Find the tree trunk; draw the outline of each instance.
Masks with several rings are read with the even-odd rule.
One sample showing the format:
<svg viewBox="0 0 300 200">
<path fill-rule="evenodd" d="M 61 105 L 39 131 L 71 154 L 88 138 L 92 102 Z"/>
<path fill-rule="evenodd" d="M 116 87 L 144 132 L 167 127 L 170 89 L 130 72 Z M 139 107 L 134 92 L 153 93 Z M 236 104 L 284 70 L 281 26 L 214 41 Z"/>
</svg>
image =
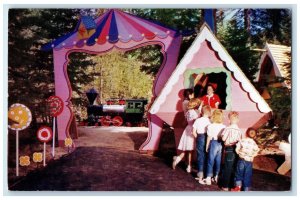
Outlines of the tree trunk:
<svg viewBox="0 0 300 200">
<path fill-rule="evenodd" d="M 244 9 L 244 26 L 248 33 L 249 35 L 250 33 L 250 11 L 251 13 L 250 9 Z"/>
<path fill-rule="evenodd" d="M 251 44 L 251 40 L 250 25 L 250 18 L 251 10 L 249 9 L 244 9 L 244 26 L 247 32 L 248 36 L 248 41 L 247 39 L 248 44 Z"/>
</svg>

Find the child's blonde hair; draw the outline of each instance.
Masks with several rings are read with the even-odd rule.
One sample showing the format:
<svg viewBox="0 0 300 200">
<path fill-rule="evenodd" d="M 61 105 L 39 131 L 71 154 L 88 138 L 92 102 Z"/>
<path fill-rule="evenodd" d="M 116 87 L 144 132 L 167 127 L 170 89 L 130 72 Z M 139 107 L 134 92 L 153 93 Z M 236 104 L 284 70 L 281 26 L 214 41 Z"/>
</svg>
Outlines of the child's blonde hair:
<svg viewBox="0 0 300 200">
<path fill-rule="evenodd" d="M 211 121 L 214 123 L 223 123 L 223 111 L 219 109 L 215 109 L 217 110 L 214 110 L 211 117 Z"/>
<path fill-rule="evenodd" d="M 206 114 L 210 116 L 211 114 L 211 107 L 208 105 L 206 105 L 202 107 L 202 113 L 203 115 Z"/>
<path fill-rule="evenodd" d="M 239 117 L 239 113 L 235 111 L 231 111 L 228 115 L 228 118 L 231 119 L 233 117 L 238 119 Z"/>
<path fill-rule="evenodd" d="M 188 101 L 187 109 L 195 109 L 199 107 L 200 105 L 200 101 L 201 103 L 200 99 L 196 98 L 191 98 L 193 99 L 190 99 L 189 103 Z"/>
</svg>

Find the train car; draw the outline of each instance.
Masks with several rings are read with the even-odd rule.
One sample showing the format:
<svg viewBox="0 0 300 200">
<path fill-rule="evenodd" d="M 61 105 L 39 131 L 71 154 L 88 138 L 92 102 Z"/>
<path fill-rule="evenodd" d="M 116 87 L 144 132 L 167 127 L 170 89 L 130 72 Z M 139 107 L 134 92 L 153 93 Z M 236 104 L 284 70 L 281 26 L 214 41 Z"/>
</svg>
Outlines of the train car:
<svg viewBox="0 0 300 200">
<path fill-rule="evenodd" d="M 87 122 L 88 120 L 88 125 L 94 125 L 109 126 L 111 125 L 116 126 L 120 126 L 124 125 L 129 126 L 146 126 L 147 124 L 146 120 L 144 116 L 145 108 L 146 103 L 147 105 L 147 99 L 107 99 L 106 104 L 98 105 L 88 105 L 87 108 L 88 117 Z"/>
</svg>

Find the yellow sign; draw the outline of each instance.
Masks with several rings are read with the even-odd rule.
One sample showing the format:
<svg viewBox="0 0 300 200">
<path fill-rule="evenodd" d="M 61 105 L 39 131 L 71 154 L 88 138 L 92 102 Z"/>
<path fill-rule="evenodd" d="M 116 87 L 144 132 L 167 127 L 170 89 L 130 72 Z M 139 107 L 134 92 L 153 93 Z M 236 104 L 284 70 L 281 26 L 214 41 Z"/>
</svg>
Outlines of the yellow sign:
<svg viewBox="0 0 300 200">
<path fill-rule="evenodd" d="M 22 130 L 28 127 L 30 124 L 32 120 L 32 116 L 30 110 L 25 106 L 21 104 L 15 103 L 17 104 L 13 104 L 9 109 L 8 113 L 8 117 L 11 122 L 8 126 L 10 129 L 15 130 Z"/>
<path fill-rule="evenodd" d="M 35 163 L 42 162 L 43 161 L 43 157 L 42 153 L 38 152 L 34 152 L 36 153 L 33 153 L 33 160 Z"/>
<path fill-rule="evenodd" d="M 23 166 L 29 166 L 30 164 L 30 157 L 28 156 L 22 156 L 18 159 L 20 160 L 20 165 Z"/>
</svg>

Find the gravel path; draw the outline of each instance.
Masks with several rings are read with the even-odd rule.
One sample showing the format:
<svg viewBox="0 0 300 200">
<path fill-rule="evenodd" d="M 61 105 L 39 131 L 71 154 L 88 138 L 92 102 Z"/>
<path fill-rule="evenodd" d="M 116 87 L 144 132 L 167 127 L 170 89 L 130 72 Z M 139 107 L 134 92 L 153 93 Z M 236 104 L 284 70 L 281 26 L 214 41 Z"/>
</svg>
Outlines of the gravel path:
<svg viewBox="0 0 300 200">
<path fill-rule="evenodd" d="M 10 185 L 10 190 L 21 191 L 35 191 L 39 190 L 44 191 L 190 191 L 221 191 L 217 185 L 203 186 L 194 180 L 195 173 L 189 174 L 185 172 L 183 164 L 175 170 L 171 170 L 171 155 L 166 153 L 162 153 L 157 157 L 138 153 L 137 149 L 147 136 L 147 129 L 139 129 L 127 128 L 117 131 L 109 127 L 101 129 L 81 128 L 80 131 L 81 136 L 77 142 L 79 146 L 71 153 L 63 156 L 59 159 L 50 161 L 45 168 L 39 169 L 31 172 L 16 183 Z M 286 191 L 290 189 L 290 178 L 286 176 L 281 176 L 277 174 L 254 170 L 253 183 L 253 191 Z"/>
</svg>

